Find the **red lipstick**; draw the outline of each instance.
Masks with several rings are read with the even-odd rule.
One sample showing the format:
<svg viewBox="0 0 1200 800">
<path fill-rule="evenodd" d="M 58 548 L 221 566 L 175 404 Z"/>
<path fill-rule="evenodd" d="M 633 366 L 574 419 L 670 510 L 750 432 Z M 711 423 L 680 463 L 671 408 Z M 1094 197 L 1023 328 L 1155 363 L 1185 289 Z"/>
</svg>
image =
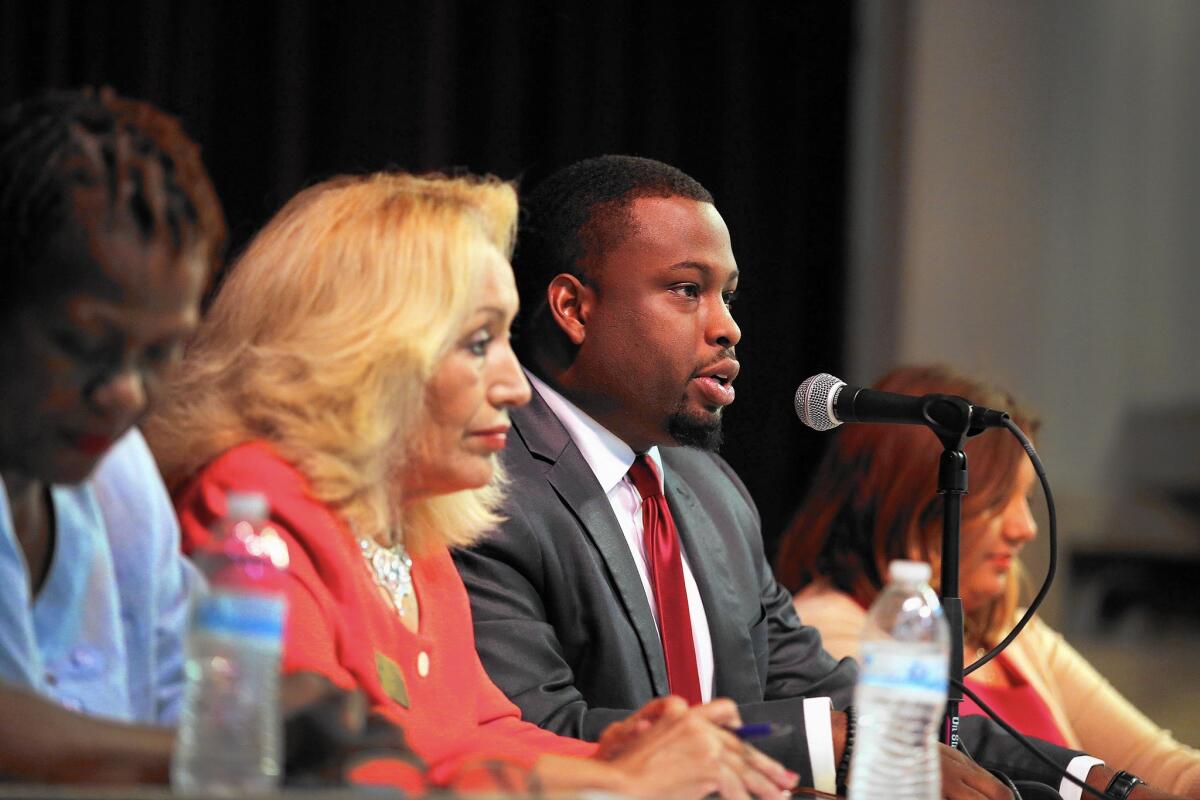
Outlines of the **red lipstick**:
<svg viewBox="0 0 1200 800">
<path fill-rule="evenodd" d="M 487 449 L 496 452 L 504 449 L 507 441 L 507 434 L 510 429 L 510 425 L 503 425 L 471 432 L 472 436 L 482 442 Z"/>
</svg>

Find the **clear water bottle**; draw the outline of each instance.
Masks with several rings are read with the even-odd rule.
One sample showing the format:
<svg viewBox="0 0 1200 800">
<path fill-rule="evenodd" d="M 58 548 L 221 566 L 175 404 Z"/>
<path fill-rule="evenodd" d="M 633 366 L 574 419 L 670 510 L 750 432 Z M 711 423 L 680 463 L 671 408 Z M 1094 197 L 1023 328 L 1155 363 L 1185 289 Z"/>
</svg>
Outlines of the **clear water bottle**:
<svg viewBox="0 0 1200 800">
<path fill-rule="evenodd" d="M 268 503 L 261 494 L 228 493 L 226 515 L 213 526 L 210 538 L 195 549 L 194 560 L 208 578 L 209 593 L 194 605 L 187 645 L 185 697 L 171 767 L 171 786 L 178 791 L 226 795 L 271 791 L 278 786 L 281 775 L 281 724 L 278 701 L 280 663 L 285 605 L 282 578 L 288 562 L 286 545 L 268 523 Z"/>
<path fill-rule="evenodd" d="M 937 596 L 929 586 L 931 567 L 923 562 L 895 561 L 889 565 L 889 583 L 871 607 L 861 639 L 859 679 L 853 696 L 858 726 L 848 778 L 850 800 L 937 800 L 942 796 L 938 736 L 944 716 L 948 685 L 949 633 Z"/>
</svg>

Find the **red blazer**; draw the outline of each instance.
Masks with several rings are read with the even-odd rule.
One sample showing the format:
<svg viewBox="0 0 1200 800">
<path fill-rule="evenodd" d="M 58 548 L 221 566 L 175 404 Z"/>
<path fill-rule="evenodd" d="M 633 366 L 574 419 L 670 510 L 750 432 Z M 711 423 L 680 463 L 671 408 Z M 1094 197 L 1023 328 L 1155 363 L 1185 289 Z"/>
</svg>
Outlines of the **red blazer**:
<svg viewBox="0 0 1200 800">
<path fill-rule="evenodd" d="M 208 536 L 210 526 L 225 510 L 225 491 L 260 491 L 270 502 L 271 519 L 289 548 L 290 562 L 287 584 L 288 610 L 283 658 L 283 673 L 308 671 L 320 673 L 342 688 L 363 690 L 376 710 L 403 728 L 410 746 L 431 767 L 427 778 L 438 784 L 450 782 L 465 764 L 496 757 L 528 767 L 543 753 L 586 756 L 594 753 L 595 745 L 549 733 L 520 718 L 520 712 L 488 678 L 476 653 L 470 609 L 463 584 L 445 547 L 414 560 L 412 574 L 420 609 L 420 627 L 416 635 L 405 628 L 381 594 L 348 526 L 327 506 L 310 495 L 306 478 L 263 442 L 251 442 L 228 450 L 196 474 L 175 496 L 186 550 L 193 549 Z"/>
</svg>

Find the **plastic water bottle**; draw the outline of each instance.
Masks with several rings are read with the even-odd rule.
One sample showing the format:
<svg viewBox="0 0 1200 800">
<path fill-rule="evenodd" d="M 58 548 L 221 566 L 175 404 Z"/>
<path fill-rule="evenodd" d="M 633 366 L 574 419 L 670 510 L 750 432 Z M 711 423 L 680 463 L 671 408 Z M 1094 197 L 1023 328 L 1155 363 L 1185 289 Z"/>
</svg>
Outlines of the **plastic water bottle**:
<svg viewBox="0 0 1200 800">
<path fill-rule="evenodd" d="M 889 583 L 871 607 L 861 639 L 860 673 L 854 696 L 857 730 L 848 779 L 850 800 L 937 800 L 942 797 L 938 735 L 946 709 L 950 634 L 937 597 L 929 585 L 931 567 L 924 562 L 894 561 L 889 565 Z"/>
<path fill-rule="evenodd" d="M 278 786 L 281 774 L 281 723 L 278 704 L 280 659 L 285 608 L 282 579 L 287 563 L 286 545 L 268 523 L 268 503 L 261 494 L 228 493 L 226 515 L 213 526 L 211 539 L 195 551 L 194 559 L 209 580 L 209 593 L 194 606 L 188 638 L 184 703 L 171 766 L 171 785 L 178 791 L 228 795 L 271 791 Z"/>
</svg>

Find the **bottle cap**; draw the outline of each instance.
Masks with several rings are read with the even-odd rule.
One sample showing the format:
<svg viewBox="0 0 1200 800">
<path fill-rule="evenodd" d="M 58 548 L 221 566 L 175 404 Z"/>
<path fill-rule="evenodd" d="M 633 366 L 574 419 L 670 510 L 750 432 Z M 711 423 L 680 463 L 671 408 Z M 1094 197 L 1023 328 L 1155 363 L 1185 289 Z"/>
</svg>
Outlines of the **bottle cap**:
<svg viewBox="0 0 1200 800">
<path fill-rule="evenodd" d="M 226 493 L 227 512 L 226 516 L 233 519 L 254 520 L 265 520 L 268 516 L 268 503 L 265 495 L 257 492 L 240 492 L 232 491 Z"/>
<path fill-rule="evenodd" d="M 895 560 L 889 563 L 888 573 L 890 582 L 919 583 L 928 583 L 932 574 L 931 566 L 927 562 L 903 560 Z"/>
</svg>

